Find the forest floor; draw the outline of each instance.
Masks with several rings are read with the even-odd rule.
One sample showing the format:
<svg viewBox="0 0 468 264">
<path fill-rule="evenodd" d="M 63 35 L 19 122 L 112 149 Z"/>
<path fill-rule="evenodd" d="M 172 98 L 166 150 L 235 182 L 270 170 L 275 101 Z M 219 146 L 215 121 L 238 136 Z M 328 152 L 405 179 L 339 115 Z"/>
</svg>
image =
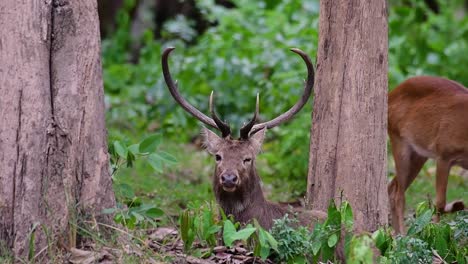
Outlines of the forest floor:
<svg viewBox="0 0 468 264">
<path fill-rule="evenodd" d="M 238 253 L 233 249 L 219 248 L 211 255 L 211 259 L 203 259 L 185 255 L 182 250 L 181 240 L 177 234 L 177 220 L 180 213 L 187 208 L 192 209 L 200 207 L 208 202 L 213 202 L 214 198 L 211 188 L 211 177 L 214 167 L 214 163 L 211 157 L 202 149 L 192 144 L 177 145 L 173 144 L 165 144 L 165 150 L 175 156 L 178 160 L 177 164 L 165 168 L 165 174 L 158 174 L 153 171 L 145 163 L 137 164 L 135 169 L 123 169 L 118 176 L 119 180 L 131 186 L 136 195 L 162 209 L 166 213 L 161 219 L 159 228 L 148 231 L 143 237 L 150 239 L 148 245 L 159 254 L 159 259 L 169 259 L 174 263 L 250 263 L 254 259 L 250 253 L 241 248 Z M 302 184 L 295 182 L 290 182 L 286 179 L 278 179 L 271 175 L 267 164 L 260 154 L 257 167 L 263 180 L 263 188 L 269 200 L 284 202 L 289 202 L 304 198 L 307 176 L 304 175 L 303 189 L 297 189 Z M 426 201 L 435 202 L 435 165 L 434 161 L 428 161 L 406 193 L 407 205 L 406 215 L 409 219 L 413 218 L 415 209 L 419 203 Z M 468 194 L 468 173 L 455 166 L 451 172 L 447 192 L 447 202 L 463 198 L 466 205 Z M 394 161 L 389 154 L 388 170 L 390 177 L 394 174 Z M 195 255 L 203 255 L 203 248 L 197 248 L 195 243 Z M 257 258 L 256 263 L 260 263 Z M 118 187 L 116 191 L 118 196 Z"/>
</svg>

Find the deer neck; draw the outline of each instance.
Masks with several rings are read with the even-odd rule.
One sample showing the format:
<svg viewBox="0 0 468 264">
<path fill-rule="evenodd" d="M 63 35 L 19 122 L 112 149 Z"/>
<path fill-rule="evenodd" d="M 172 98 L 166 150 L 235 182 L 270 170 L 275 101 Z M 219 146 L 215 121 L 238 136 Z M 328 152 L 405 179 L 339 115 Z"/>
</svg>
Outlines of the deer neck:
<svg viewBox="0 0 468 264">
<path fill-rule="evenodd" d="M 215 194 L 217 201 L 226 214 L 227 215 L 231 214 L 237 219 L 242 219 L 244 214 L 249 211 L 264 207 L 267 202 L 263 194 L 260 183 L 260 179 L 254 167 L 252 169 L 248 178 L 242 185 L 242 186 L 232 193 L 224 191 L 221 186 L 219 186 L 215 181 L 214 186 Z"/>
</svg>

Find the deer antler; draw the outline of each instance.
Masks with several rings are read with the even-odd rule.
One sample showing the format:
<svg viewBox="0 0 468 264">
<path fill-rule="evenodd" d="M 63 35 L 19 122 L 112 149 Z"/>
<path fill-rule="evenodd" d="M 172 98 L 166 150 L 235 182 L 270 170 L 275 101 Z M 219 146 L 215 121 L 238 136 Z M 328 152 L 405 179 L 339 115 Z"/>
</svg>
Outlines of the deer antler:
<svg viewBox="0 0 468 264">
<path fill-rule="evenodd" d="M 297 112 L 299 112 L 306 103 L 312 92 L 314 83 L 314 69 L 309 57 L 306 53 L 301 50 L 296 48 L 292 48 L 291 51 L 299 55 L 304 61 L 307 67 L 308 73 L 307 81 L 306 81 L 303 94 L 297 103 L 284 113 L 269 121 L 255 125 L 251 129 L 250 133 L 246 132 L 250 135 L 254 134 L 260 130 L 265 127 L 268 129 L 275 127 L 286 121 L 290 120 Z"/>
<path fill-rule="evenodd" d="M 212 91 L 210 96 L 209 103 L 209 108 L 212 118 L 221 132 L 222 133 L 222 137 L 226 137 L 230 135 L 232 133 L 228 124 L 220 120 L 216 114 L 214 110 L 213 103 L 214 92 Z"/>
<path fill-rule="evenodd" d="M 192 115 L 203 123 L 222 132 L 222 136 L 225 137 L 230 135 L 230 129 L 228 125 L 220 120 L 216 115 L 212 107 L 212 101 L 213 93 L 211 94 L 210 99 L 210 110 L 213 118 L 208 117 L 193 106 L 181 96 L 178 90 L 177 83 L 173 81 L 170 73 L 168 61 L 169 54 L 176 48 L 170 47 L 165 49 L 162 55 L 162 68 L 165 81 L 170 92 L 172 96 L 179 105 L 186 111 Z"/>
<path fill-rule="evenodd" d="M 259 111 L 259 95 L 257 92 L 256 103 L 256 107 L 254 115 L 250 122 L 244 125 L 240 130 L 240 138 L 246 140 L 244 139 L 248 139 L 249 135 L 249 133 L 256 122 L 258 117 Z"/>
</svg>

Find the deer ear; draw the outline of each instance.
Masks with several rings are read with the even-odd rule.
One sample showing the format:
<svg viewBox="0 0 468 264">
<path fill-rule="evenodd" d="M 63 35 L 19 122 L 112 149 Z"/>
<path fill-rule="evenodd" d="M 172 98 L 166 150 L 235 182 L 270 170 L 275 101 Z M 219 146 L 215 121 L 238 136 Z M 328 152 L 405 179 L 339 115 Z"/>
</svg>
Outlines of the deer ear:
<svg viewBox="0 0 468 264">
<path fill-rule="evenodd" d="M 266 132 L 266 127 L 263 127 L 263 128 L 251 136 L 249 140 L 251 142 L 255 152 L 258 153 L 262 150 L 261 149 L 265 136 Z"/>
<path fill-rule="evenodd" d="M 210 154 L 214 154 L 218 152 L 221 145 L 223 139 L 213 132 L 205 127 L 204 126 L 201 133 L 203 137 L 203 144 L 206 148 L 207 150 Z"/>
</svg>

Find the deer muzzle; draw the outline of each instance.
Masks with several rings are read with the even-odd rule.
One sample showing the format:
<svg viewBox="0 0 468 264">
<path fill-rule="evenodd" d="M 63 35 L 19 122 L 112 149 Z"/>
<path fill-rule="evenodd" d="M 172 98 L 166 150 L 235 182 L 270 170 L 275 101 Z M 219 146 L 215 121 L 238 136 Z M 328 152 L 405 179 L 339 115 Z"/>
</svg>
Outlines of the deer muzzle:
<svg viewBox="0 0 468 264">
<path fill-rule="evenodd" d="M 237 185 L 239 180 L 238 176 L 232 173 L 226 173 L 222 175 L 221 176 L 221 184 L 224 190 L 228 192 L 232 192 L 236 190 L 235 189 Z"/>
</svg>

